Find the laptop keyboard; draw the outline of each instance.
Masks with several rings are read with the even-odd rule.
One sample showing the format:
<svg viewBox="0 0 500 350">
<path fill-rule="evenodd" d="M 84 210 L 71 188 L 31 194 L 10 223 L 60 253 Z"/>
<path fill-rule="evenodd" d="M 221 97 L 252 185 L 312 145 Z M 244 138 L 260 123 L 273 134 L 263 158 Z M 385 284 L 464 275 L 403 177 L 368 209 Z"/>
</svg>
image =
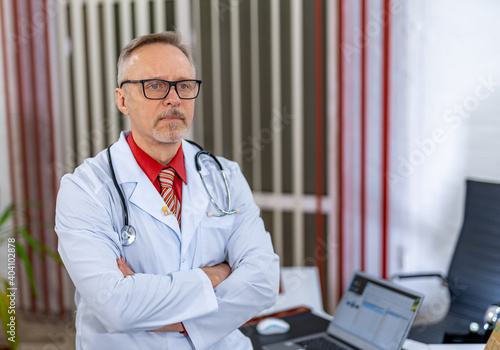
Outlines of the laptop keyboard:
<svg viewBox="0 0 500 350">
<path fill-rule="evenodd" d="M 308 350 L 349 350 L 348 348 L 341 345 L 328 340 L 322 337 L 318 337 L 318 338 L 307 339 L 307 340 L 297 343 L 301 346 Z"/>
</svg>

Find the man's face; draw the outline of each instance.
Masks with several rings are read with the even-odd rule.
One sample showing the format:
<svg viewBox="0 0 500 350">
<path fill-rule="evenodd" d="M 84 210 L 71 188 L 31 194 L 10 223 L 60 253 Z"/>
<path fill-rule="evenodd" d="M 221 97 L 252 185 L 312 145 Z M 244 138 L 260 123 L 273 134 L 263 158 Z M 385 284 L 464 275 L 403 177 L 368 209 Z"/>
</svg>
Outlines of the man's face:
<svg viewBox="0 0 500 350">
<path fill-rule="evenodd" d="M 149 100 L 144 96 L 141 83 L 128 83 L 115 90 L 116 103 L 121 112 L 130 117 L 131 130 L 137 143 L 147 147 L 160 143 L 177 143 L 182 139 L 192 124 L 194 109 L 194 100 L 180 99 L 172 85 L 166 98 L 159 100 Z M 125 80 L 160 79 L 170 81 L 176 81 L 195 78 L 192 67 L 187 57 L 177 48 L 171 45 L 157 43 L 144 46 L 134 51 L 125 63 Z"/>
</svg>

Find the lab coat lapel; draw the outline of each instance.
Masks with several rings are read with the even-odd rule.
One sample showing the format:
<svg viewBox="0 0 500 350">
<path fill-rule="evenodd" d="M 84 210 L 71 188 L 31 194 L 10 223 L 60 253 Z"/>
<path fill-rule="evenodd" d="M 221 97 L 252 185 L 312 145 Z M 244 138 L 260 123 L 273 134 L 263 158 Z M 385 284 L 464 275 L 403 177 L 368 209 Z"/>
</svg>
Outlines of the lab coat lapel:
<svg viewBox="0 0 500 350">
<path fill-rule="evenodd" d="M 129 202 L 135 205 L 157 220 L 170 227 L 176 234 L 179 239 L 181 235 L 177 221 L 174 215 L 165 216 L 162 208 L 165 204 L 161 196 L 142 170 L 137 163 L 125 139 L 123 132 L 118 142 L 111 148 L 113 161 L 119 184 L 122 185 L 123 191 Z M 131 217 L 131 222 L 133 226 L 133 217 Z"/>
<path fill-rule="evenodd" d="M 182 231 L 182 253 L 185 253 L 203 217 L 207 215 L 207 209 L 209 204 L 209 200 L 202 182 L 195 166 L 195 155 L 199 150 L 198 148 L 183 140 L 183 149 L 185 160 L 187 179 L 187 185 L 183 183 L 181 221 Z M 202 168 L 202 174 L 206 180 L 208 172 Z M 210 190 L 212 185 L 207 184 Z"/>
<path fill-rule="evenodd" d="M 179 239 L 181 235 L 175 215 L 165 215 L 162 209 L 165 205 L 165 202 L 154 186 L 144 173 L 141 171 L 140 179 L 139 179 L 135 188 L 131 194 L 129 201 L 134 204 L 154 218 L 168 226 L 174 231 Z"/>
</svg>

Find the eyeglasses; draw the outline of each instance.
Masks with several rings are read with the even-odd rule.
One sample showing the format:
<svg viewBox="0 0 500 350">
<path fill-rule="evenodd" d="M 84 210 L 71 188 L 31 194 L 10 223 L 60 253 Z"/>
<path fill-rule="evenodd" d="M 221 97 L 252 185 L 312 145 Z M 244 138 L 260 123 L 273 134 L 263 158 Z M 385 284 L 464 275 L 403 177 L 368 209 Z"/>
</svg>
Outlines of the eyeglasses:
<svg viewBox="0 0 500 350">
<path fill-rule="evenodd" d="M 170 81 L 155 79 L 147 79 L 143 80 L 128 80 L 124 81 L 120 84 L 120 88 L 127 83 L 140 83 L 142 84 L 144 96 L 148 99 L 158 100 L 163 99 L 168 95 L 171 87 L 173 86 L 177 94 L 180 99 L 195 99 L 198 95 L 200 90 L 201 80 L 192 80 Z"/>
</svg>

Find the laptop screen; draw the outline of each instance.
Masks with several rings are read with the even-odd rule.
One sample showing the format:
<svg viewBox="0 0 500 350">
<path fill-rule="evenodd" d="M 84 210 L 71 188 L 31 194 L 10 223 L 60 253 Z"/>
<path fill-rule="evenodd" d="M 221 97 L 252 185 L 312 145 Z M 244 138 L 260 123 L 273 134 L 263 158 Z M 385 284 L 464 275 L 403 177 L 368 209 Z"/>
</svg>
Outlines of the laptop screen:
<svg viewBox="0 0 500 350">
<path fill-rule="evenodd" d="M 335 316 L 328 329 L 328 333 L 347 342 L 359 348 L 369 350 L 397 350 L 401 348 L 424 296 L 381 279 L 375 278 L 361 272 L 356 272 L 347 290 L 344 294 L 335 313 Z"/>
</svg>

